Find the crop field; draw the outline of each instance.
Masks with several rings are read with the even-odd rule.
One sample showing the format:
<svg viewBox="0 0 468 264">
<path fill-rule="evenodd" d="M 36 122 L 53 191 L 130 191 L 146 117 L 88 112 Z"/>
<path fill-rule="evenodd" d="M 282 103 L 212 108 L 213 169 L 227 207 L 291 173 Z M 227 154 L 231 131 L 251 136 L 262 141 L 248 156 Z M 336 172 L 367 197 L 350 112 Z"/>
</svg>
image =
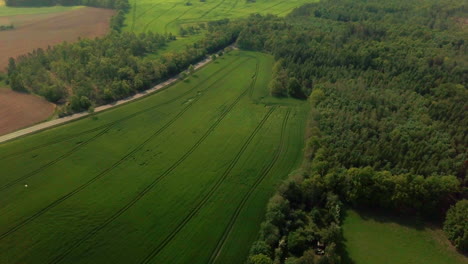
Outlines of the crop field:
<svg viewBox="0 0 468 264">
<path fill-rule="evenodd" d="M 299 165 L 302 158 L 303 136 L 308 103 L 299 101 L 272 99 L 267 96 L 267 85 L 271 77 L 272 57 L 260 53 L 232 51 L 175 85 L 143 99 L 87 118 L 0 145 L 0 247 L 0 263 L 242 263 L 256 237 L 266 204 L 280 180 Z"/>
<path fill-rule="evenodd" d="M 54 104 L 48 102 L 43 98 L 36 96 L 22 93 L 18 93 L 6 88 L 2 88 L 0 83 L 0 135 L 3 135 L 32 124 L 37 123 L 47 118 L 53 114 L 55 108 Z"/>
<path fill-rule="evenodd" d="M 0 7 L 0 25 L 5 25 L 14 24 L 15 30 L 0 31 L 0 71 L 4 70 L 8 64 L 8 58 L 15 57 L 30 52 L 37 48 L 44 48 L 66 41 L 70 42 L 75 41 L 80 37 L 92 38 L 106 34 L 109 30 L 109 23 L 114 11 L 110 10 L 86 7 L 60 12 L 50 12 L 40 13 L 43 8 L 32 8 L 30 9 L 39 12 L 35 14 L 28 14 L 14 15 L 9 13 L 10 11 L 23 10 L 24 8 L 14 8 Z M 25 8 L 25 13 L 29 8 Z"/>
<path fill-rule="evenodd" d="M 345 247 L 350 259 L 349 263 L 368 264 L 378 263 L 387 264 L 402 263 L 423 264 L 427 263 L 436 264 L 457 264 L 468 263 L 468 259 L 462 255 L 456 252 L 447 240 L 442 230 L 428 226 L 423 223 L 413 220 L 405 220 L 397 218 L 366 213 L 360 214 L 358 212 L 349 210 L 343 224 L 343 232 L 345 239 Z"/>
<path fill-rule="evenodd" d="M 203 2 L 196 0 L 181 1 L 167 0 L 130 0 L 132 8 L 126 19 L 126 30 L 137 32 L 145 32 L 150 31 L 162 33 L 169 32 L 178 34 L 180 26 L 188 25 L 220 19 L 245 17 L 253 13 L 267 14 L 268 13 L 282 16 L 285 15 L 295 8 L 305 3 L 310 3 L 310 0 L 293 0 L 289 1 L 281 0 L 259 0 L 255 2 L 247 2 L 244 0 L 207 0 Z"/>
</svg>

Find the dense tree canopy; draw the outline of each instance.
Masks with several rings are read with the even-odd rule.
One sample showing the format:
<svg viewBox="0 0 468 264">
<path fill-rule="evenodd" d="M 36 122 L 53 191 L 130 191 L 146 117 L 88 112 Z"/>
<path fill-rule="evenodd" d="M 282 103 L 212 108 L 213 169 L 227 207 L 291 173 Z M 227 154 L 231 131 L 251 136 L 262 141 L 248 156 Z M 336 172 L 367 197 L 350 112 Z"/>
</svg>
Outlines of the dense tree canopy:
<svg viewBox="0 0 468 264">
<path fill-rule="evenodd" d="M 307 263 L 308 258 L 317 263 L 340 263 L 337 251 L 342 241 L 339 230 L 341 201 L 351 206 L 378 208 L 401 213 L 409 213 L 440 220 L 456 201 L 466 196 L 468 144 L 468 89 L 468 62 L 466 40 L 468 36 L 466 25 L 460 22 L 466 20 L 466 6 L 459 1 L 445 0 L 406 1 L 356 0 L 328 0 L 299 7 L 285 18 L 270 16 L 252 15 L 245 23 L 237 42 L 241 48 L 271 52 L 276 58 L 270 90 L 273 96 L 301 98 L 309 97 L 312 106 L 305 162 L 301 173 L 296 173 L 280 189 L 267 208 L 266 220 L 261 229 L 257 246 L 263 242 L 270 246 L 269 257 L 277 263 Z M 317 246 L 318 241 L 325 243 L 325 250 L 320 255 Z M 465 219 L 467 212 L 459 212 Z"/>
<path fill-rule="evenodd" d="M 468 200 L 462 200 L 448 210 L 446 218 L 444 225 L 444 229 L 450 239 L 458 249 L 464 251 L 468 251 Z"/>
</svg>

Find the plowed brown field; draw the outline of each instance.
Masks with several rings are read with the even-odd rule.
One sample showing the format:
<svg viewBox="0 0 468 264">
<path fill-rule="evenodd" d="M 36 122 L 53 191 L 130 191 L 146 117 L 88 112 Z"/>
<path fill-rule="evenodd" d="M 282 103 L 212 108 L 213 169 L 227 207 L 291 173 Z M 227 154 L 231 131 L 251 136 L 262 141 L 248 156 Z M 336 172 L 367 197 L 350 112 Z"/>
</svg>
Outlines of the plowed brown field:
<svg viewBox="0 0 468 264">
<path fill-rule="evenodd" d="M 44 99 L 37 96 L 19 93 L 6 89 L 0 88 L 0 136 L 16 130 L 42 121 L 49 117 L 54 111 L 55 106 Z"/>
<path fill-rule="evenodd" d="M 0 32 L 0 71 L 5 71 L 9 58 L 18 56 L 32 51 L 37 48 L 46 48 L 65 41 L 71 42 L 75 41 L 79 38 L 92 38 L 104 35 L 109 31 L 109 26 L 110 18 L 115 12 L 112 10 L 93 8 L 86 7 L 59 13 L 7 16 L 0 17 L 0 25 L 5 25 L 14 24 L 15 30 L 3 31 Z M 54 105 L 37 96 L 25 94 L 17 93 L 7 89 L 0 89 L 0 136 L 21 128 L 29 126 L 47 119 L 54 111 Z"/>
<path fill-rule="evenodd" d="M 65 12 L 48 14 L 24 15 L 10 16 L 0 17 L 0 25 L 14 24 L 15 30 L 0 31 L 0 70 L 4 71 L 10 57 L 15 57 L 32 51 L 37 48 L 45 48 L 66 41 L 70 42 L 75 41 L 80 37 L 85 38 L 92 38 L 103 35 L 109 31 L 109 24 L 111 16 L 115 13 L 112 10 L 86 7 Z"/>
</svg>

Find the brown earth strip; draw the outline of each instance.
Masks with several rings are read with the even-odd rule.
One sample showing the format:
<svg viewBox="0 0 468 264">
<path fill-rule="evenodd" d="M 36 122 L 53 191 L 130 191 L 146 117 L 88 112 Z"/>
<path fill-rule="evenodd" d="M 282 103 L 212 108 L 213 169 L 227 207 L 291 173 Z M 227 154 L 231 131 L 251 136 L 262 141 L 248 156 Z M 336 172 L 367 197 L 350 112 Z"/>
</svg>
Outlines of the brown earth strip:
<svg viewBox="0 0 468 264">
<path fill-rule="evenodd" d="M 10 57 L 15 57 L 33 51 L 34 49 L 41 48 L 45 49 L 49 46 L 55 45 L 64 41 L 71 42 L 75 41 L 79 38 L 94 38 L 106 34 L 109 30 L 110 19 L 115 12 L 114 10 L 87 7 L 65 12 L 48 14 L 24 15 L 0 17 L 0 24 L 15 24 L 15 30 L 3 31 L 0 32 L 0 70 L 4 71 Z"/>
</svg>

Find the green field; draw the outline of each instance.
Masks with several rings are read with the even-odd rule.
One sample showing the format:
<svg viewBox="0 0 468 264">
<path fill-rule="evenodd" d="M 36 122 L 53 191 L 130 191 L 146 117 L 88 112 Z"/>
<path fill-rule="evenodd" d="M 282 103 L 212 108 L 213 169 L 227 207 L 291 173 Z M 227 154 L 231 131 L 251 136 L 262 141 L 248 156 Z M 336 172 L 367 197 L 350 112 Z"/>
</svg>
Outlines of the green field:
<svg viewBox="0 0 468 264">
<path fill-rule="evenodd" d="M 289 1 L 281 0 L 258 0 L 253 3 L 249 3 L 244 0 L 206 0 L 206 2 L 202 2 L 198 0 L 178 1 L 170 0 L 130 0 L 132 7 L 126 19 L 126 30 L 137 32 L 145 32 L 150 31 L 162 33 L 169 32 L 178 33 L 180 26 L 220 19 L 245 17 L 253 13 L 285 15 L 295 8 L 305 3 L 313 2 L 315 0 L 293 0 Z M 186 5 L 189 1 L 192 5 Z"/>
<path fill-rule="evenodd" d="M 46 7 L 30 7 L 32 8 L 24 7 L 9 7 L 5 6 L 3 1 L 0 0 L 0 17 L 5 16 L 26 15 L 55 13 L 67 11 L 79 8 L 81 8 L 81 6 L 69 7 L 60 6 Z"/>
<path fill-rule="evenodd" d="M 359 214 L 355 211 L 349 210 L 343 224 L 343 231 L 345 239 L 345 246 L 349 259 L 348 263 L 365 264 L 401 264 L 447 264 L 468 263 L 468 259 L 458 253 L 453 249 L 442 231 L 415 220 L 403 219 L 399 218 L 366 213 Z"/>
<path fill-rule="evenodd" d="M 266 203 L 282 178 L 299 165 L 302 156 L 303 136 L 308 103 L 298 101 L 272 99 L 268 97 L 267 85 L 270 79 L 273 57 L 258 53 L 233 51 L 200 70 L 186 80 L 141 100 L 65 125 L 0 145 L 0 198 L 0 263 L 241 263 L 245 258 L 262 220 Z"/>
</svg>

